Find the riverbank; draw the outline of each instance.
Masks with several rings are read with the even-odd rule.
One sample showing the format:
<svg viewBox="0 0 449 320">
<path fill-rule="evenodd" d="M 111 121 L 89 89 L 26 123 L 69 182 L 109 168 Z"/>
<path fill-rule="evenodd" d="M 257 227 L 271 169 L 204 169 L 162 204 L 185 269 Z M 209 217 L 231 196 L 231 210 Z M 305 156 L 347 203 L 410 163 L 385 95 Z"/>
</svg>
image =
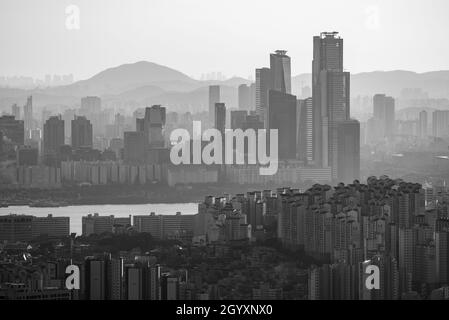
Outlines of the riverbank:
<svg viewBox="0 0 449 320">
<path fill-rule="evenodd" d="M 0 216 L 12 214 L 21 215 L 26 215 L 38 217 L 46 217 L 50 214 L 54 217 L 70 217 L 70 232 L 81 235 L 82 231 L 82 217 L 91 214 L 97 213 L 103 216 L 108 216 L 113 215 L 118 218 L 126 218 L 130 216 L 143 215 L 149 215 L 153 212 L 158 215 L 175 215 L 179 212 L 183 215 L 193 215 L 198 213 L 198 203 L 178 203 L 168 204 L 159 203 L 155 204 L 141 204 L 101 205 L 86 205 L 70 206 L 46 208 L 42 207 L 16 206 L 12 206 L 7 208 L 0 208 Z"/>
<path fill-rule="evenodd" d="M 112 205 L 127 204 L 131 205 L 142 204 L 153 204 L 198 203 L 203 201 L 205 197 L 209 195 L 216 196 L 222 196 L 226 194 L 234 195 L 240 193 L 245 193 L 249 191 L 270 189 L 269 186 L 214 185 L 202 185 L 175 187 L 174 188 L 162 185 L 136 186 L 120 186 L 109 185 L 105 186 L 67 186 L 60 189 L 47 190 L 41 189 L 28 189 L 0 190 L 1 198 L 1 204 L 4 206 L 22 206 L 45 207 L 97 205 Z M 274 190 L 275 186 L 271 186 L 271 190 Z"/>
</svg>

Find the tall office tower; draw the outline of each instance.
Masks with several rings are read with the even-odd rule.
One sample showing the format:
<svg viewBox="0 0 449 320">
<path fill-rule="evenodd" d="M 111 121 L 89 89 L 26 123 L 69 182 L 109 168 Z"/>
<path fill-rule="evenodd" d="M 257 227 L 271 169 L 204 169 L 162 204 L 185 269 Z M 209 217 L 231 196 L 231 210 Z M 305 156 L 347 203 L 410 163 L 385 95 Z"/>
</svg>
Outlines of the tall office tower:
<svg viewBox="0 0 449 320">
<path fill-rule="evenodd" d="M 433 128 L 433 136 L 438 138 L 447 137 L 449 136 L 449 111 L 447 110 L 438 110 L 433 112 L 432 126 Z"/>
<path fill-rule="evenodd" d="M 161 294 L 160 290 L 161 280 L 161 269 L 160 265 L 150 265 L 147 270 L 146 279 L 146 293 L 145 295 L 147 300 L 161 300 Z"/>
<path fill-rule="evenodd" d="M 166 108 L 159 105 L 153 105 L 155 106 L 145 108 L 145 115 L 143 119 L 136 118 L 136 131 L 145 132 L 145 139 L 147 140 L 147 144 L 153 147 L 159 148 L 164 147 L 165 143 L 163 132 L 164 127 L 166 123 Z"/>
<path fill-rule="evenodd" d="M 321 285 L 320 268 L 315 266 L 315 267 L 310 268 L 308 271 L 308 299 L 311 300 L 320 300 L 320 289 Z"/>
<path fill-rule="evenodd" d="M 400 282 L 400 292 L 405 293 L 410 292 L 412 287 L 412 282 L 414 279 L 414 273 L 416 253 L 416 238 L 414 229 L 407 229 L 399 228 L 399 257 L 398 262 L 399 272 L 401 277 Z"/>
<path fill-rule="evenodd" d="M 308 163 L 313 163 L 313 102 L 312 98 L 307 98 L 306 100 L 297 100 L 297 158 Z"/>
<path fill-rule="evenodd" d="M 291 61 L 290 57 L 286 55 L 287 51 L 282 50 L 278 50 L 274 53 L 270 54 L 270 67 L 272 79 L 272 89 L 284 93 L 291 94 Z"/>
<path fill-rule="evenodd" d="M 25 106 L 24 107 L 24 117 L 25 131 L 28 132 L 33 129 L 34 129 L 33 110 L 33 101 L 32 96 L 30 96 L 27 98 L 27 102 Z M 25 135 L 28 136 L 28 135 L 29 134 Z"/>
<path fill-rule="evenodd" d="M 124 266 L 124 262 L 123 258 L 113 258 L 109 255 L 106 260 L 105 268 L 107 281 L 106 292 L 106 300 L 122 300 L 123 294 L 123 284 Z"/>
<path fill-rule="evenodd" d="M 209 123 L 210 127 L 213 127 L 215 122 L 215 104 L 220 102 L 221 101 L 220 94 L 220 86 L 214 85 L 210 86 L 209 87 Z"/>
<path fill-rule="evenodd" d="M 86 285 L 85 289 L 86 289 L 85 295 L 88 300 L 105 300 L 106 296 L 106 282 L 105 261 L 97 259 L 86 259 L 85 270 L 86 274 L 85 277 Z"/>
<path fill-rule="evenodd" d="M 348 121 L 339 122 L 337 128 L 338 144 L 337 173 L 338 181 L 350 184 L 355 180 L 360 179 L 360 123 L 356 120 L 346 120 Z"/>
<path fill-rule="evenodd" d="M 419 115 L 418 128 L 418 136 L 422 139 L 426 138 L 428 135 L 428 115 L 426 111 L 424 110 L 422 111 L 421 111 Z"/>
<path fill-rule="evenodd" d="M 314 161 L 319 165 L 332 168 L 332 175 L 333 179 L 337 179 L 338 137 L 338 122 L 349 120 L 350 116 L 350 74 L 343 71 L 343 39 L 339 37 L 337 32 L 325 32 L 318 36 L 314 36 L 314 48 L 313 59 L 312 82 L 313 105 L 314 111 L 313 119 L 314 127 Z"/>
<path fill-rule="evenodd" d="M 244 125 L 245 121 L 246 123 L 247 113 L 248 115 L 247 111 L 239 110 L 237 111 L 231 111 L 231 129 L 235 130 L 236 129 L 243 129 Z"/>
<path fill-rule="evenodd" d="M 86 117 L 82 116 L 76 116 L 71 122 L 71 134 L 72 146 L 73 148 L 88 147 L 92 148 L 93 144 L 93 128 L 91 122 Z"/>
<path fill-rule="evenodd" d="M 268 94 L 272 86 L 271 70 L 268 68 L 262 68 L 260 69 L 256 69 L 256 95 L 255 99 L 256 107 L 256 111 L 266 128 L 269 98 Z"/>
<path fill-rule="evenodd" d="M 147 140 L 144 132 L 140 131 L 136 132 L 125 132 L 124 135 L 124 155 L 123 153 L 125 163 L 134 164 L 144 163 L 146 159 L 146 153 L 148 146 Z"/>
<path fill-rule="evenodd" d="M 373 116 L 375 124 L 375 131 L 374 136 L 379 140 L 386 138 L 390 138 L 394 135 L 395 121 L 395 99 L 384 94 L 378 94 L 373 97 Z"/>
<path fill-rule="evenodd" d="M 80 113 L 84 115 L 89 114 L 97 113 L 101 111 L 101 105 L 102 107 L 101 98 L 99 97 L 93 96 L 89 96 L 87 97 L 83 97 L 81 100 L 81 106 Z"/>
<path fill-rule="evenodd" d="M 342 72 L 327 71 L 322 73 L 321 80 L 320 79 L 323 91 L 321 95 L 322 117 L 322 138 L 321 143 L 322 149 L 321 153 L 322 165 L 324 167 L 331 167 L 333 179 L 337 179 L 338 155 L 338 123 L 349 119 L 350 107 L 350 95 L 349 91 L 350 73 Z"/>
<path fill-rule="evenodd" d="M 436 258 L 436 276 L 437 280 L 440 285 L 448 284 L 449 278 L 449 231 L 436 231 L 435 234 Z"/>
<path fill-rule="evenodd" d="M 326 93 L 326 88 L 323 83 L 322 85 L 323 79 L 328 71 L 335 72 L 343 72 L 343 39 L 338 37 L 338 33 L 321 33 L 320 36 L 314 36 L 313 41 L 312 81 L 312 92 L 314 109 L 313 120 L 313 134 L 314 156 L 314 160 L 317 164 L 322 165 L 328 162 L 324 160 L 323 149 L 323 141 L 325 132 L 324 129 L 327 129 L 327 124 L 323 124 L 323 113 L 326 114 L 328 109 L 326 104 L 322 101 L 323 99 L 322 95 Z"/>
<path fill-rule="evenodd" d="M 297 134 L 296 115 L 297 107 L 296 96 L 291 95 L 283 92 L 270 90 L 269 95 L 268 122 L 268 130 L 274 129 L 278 129 L 278 141 L 269 141 L 269 143 L 278 143 L 278 150 L 279 160 L 296 159 L 296 138 Z"/>
<path fill-rule="evenodd" d="M 18 120 L 13 117 L 15 116 L 2 116 L 0 119 L 0 130 L 3 134 L 3 136 L 9 139 L 13 143 L 18 146 L 24 145 L 25 140 L 24 135 L 25 130 L 24 127 L 24 121 Z"/>
<path fill-rule="evenodd" d="M 243 84 L 238 87 L 238 96 L 239 110 L 251 110 L 251 93 L 250 88 L 247 84 Z"/>
<path fill-rule="evenodd" d="M 13 104 L 11 108 L 11 113 L 15 118 L 16 120 L 20 120 L 20 108 L 17 104 Z"/>
<path fill-rule="evenodd" d="M 226 107 L 224 103 L 216 103 L 215 105 L 215 109 L 214 113 L 215 117 L 214 124 L 214 128 L 220 131 L 222 135 L 223 139 L 225 137 L 226 119 Z"/>
<path fill-rule="evenodd" d="M 61 116 L 56 116 L 48 118 L 44 125 L 44 132 L 43 136 L 44 142 L 44 154 L 56 154 L 59 149 L 59 147 L 65 144 L 65 135 L 64 120 L 62 120 Z"/>
</svg>

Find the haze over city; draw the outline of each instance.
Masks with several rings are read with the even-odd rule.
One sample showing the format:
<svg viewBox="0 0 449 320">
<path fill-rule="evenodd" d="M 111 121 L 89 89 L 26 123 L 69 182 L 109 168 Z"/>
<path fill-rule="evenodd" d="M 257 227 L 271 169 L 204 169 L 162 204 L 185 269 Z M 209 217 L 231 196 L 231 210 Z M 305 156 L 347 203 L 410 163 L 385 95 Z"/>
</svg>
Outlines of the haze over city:
<svg viewBox="0 0 449 320">
<path fill-rule="evenodd" d="M 200 0 L 184 1 L 146 0 L 124 1 L 117 0 L 81 1 L 51 1 L 3 0 L 0 5 L 0 37 L 2 41 L 2 49 L 0 53 L 0 69 L 3 76 L 28 76 L 40 78 L 47 74 L 74 74 L 76 80 L 86 79 L 107 68 L 143 60 L 153 62 L 171 67 L 198 79 L 204 74 L 220 72 L 229 77 L 238 76 L 246 78 L 253 75 L 254 68 L 265 63 L 265 52 L 285 48 L 293 59 L 292 75 L 310 72 L 310 58 L 312 51 L 309 42 L 311 34 L 317 34 L 324 30 L 330 31 L 337 30 L 346 37 L 345 47 L 346 51 L 345 68 L 354 73 L 382 70 L 406 70 L 421 72 L 449 69 L 449 42 L 444 40 L 447 36 L 447 15 L 449 4 L 446 0 L 433 0 L 424 2 L 419 0 L 390 0 L 305 1 L 237 1 Z M 79 29 L 68 29 L 66 25 L 67 16 L 66 9 L 72 5 L 79 7 Z"/>
<path fill-rule="evenodd" d="M 265 315 L 284 310 L 273 300 L 293 300 L 294 315 L 302 305 L 296 300 L 449 300 L 449 54 L 447 1 L 358 1 L 354 0 L 310 1 L 190 1 L 21 0 L 1 2 L 0 7 L 0 275 L 0 300 L 174 300 L 177 304 L 151 304 L 145 311 L 161 308 L 164 314 L 207 316 L 218 312 L 206 300 L 220 301 L 221 315 Z M 201 300 L 201 307 L 194 307 L 193 300 Z"/>
</svg>

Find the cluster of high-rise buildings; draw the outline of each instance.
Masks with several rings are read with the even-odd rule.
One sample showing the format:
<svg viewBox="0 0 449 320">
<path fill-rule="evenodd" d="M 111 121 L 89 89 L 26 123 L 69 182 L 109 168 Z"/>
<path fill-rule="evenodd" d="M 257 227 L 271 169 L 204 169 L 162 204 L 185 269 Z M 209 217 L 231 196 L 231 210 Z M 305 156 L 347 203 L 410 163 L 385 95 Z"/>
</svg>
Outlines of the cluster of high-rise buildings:
<svg viewBox="0 0 449 320">
<path fill-rule="evenodd" d="M 125 217 L 87 215 L 82 218 L 82 232 L 83 236 L 111 234 L 121 235 L 132 234 L 151 234 L 154 239 L 179 241 L 187 246 L 210 248 L 250 247 L 266 241 L 278 241 L 287 250 L 298 253 L 315 261 L 306 269 L 304 295 L 311 299 L 388 299 L 445 298 L 449 278 L 449 193 L 447 188 L 439 189 L 430 185 L 423 186 L 385 177 L 370 177 L 366 184 L 356 182 L 346 185 L 342 183 L 334 187 L 318 184 L 305 191 L 291 188 L 248 192 L 244 194 L 226 195 L 219 197 L 207 196 L 198 206 L 198 213 L 194 215 L 140 215 Z M 41 218 L 11 215 L 0 217 L 0 239 L 12 244 L 22 241 L 27 243 L 41 235 L 62 238 L 69 236 L 69 218 L 51 217 Z M 88 294 L 83 298 L 100 299 L 113 299 L 105 293 L 111 281 L 106 275 L 109 258 L 87 258 L 80 268 L 89 275 L 88 269 L 94 265 L 96 272 L 102 272 L 104 279 L 95 285 L 99 291 L 87 293 L 92 284 L 88 284 L 77 294 Z M 143 265 L 137 262 L 133 262 L 134 286 L 139 289 L 132 294 L 133 299 L 161 299 L 158 295 L 148 298 L 142 291 L 147 284 L 144 274 L 149 271 L 148 260 Z M 365 286 L 367 266 L 378 266 L 380 288 L 370 289 Z M 118 278 L 124 283 L 131 280 L 124 270 Z M 266 289 L 279 298 L 282 294 L 277 287 Z M 171 298 L 179 298 L 183 296 L 179 288 Z M 121 297 L 132 300 L 131 296 Z"/>
<path fill-rule="evenodd" d="M 316 178 L 309 174 L 310 180 L 317 182 L 332 181 L 352 182 L 360 176 L 360 124 L 350 118 L 350 78 L 343 66 L 343 40 L 334 32 L 314 37 L 313 46 L 312 96 L 304 99 L 298 99 L 292 93 L 291 60 L 286 51 L 278 50 L 270 55 L 270 67 L 256 69 L 256 80 L 254 84 L 239 86 L 239 110 L 226 110 L 226 104 L 221 99 L 220 85 L 209 86 L 209 101 L 208 120 L 204 127 L 215 128 L 224 134 L 226 128 L 248 130 L 273 129 L 278 130 L 278 156 L 281 168 L 291 167 L 294 162 L 297 170 L 317 173 Z M 42 157 L 36 159 L 36 152 L 20 151 L 29 157 L 22 165 L 43 165 L 61 167 L 61 162 L 82 161 L 92 162 L 113 161 L 136 166 L 170 164 L 169 156 L 170 146 L 169 135 L 165 129 L 178 125 L 177 117 L 171 117 L 167 124 L 166 108 L 157 105 L 136 111 L 133 115 L 135 126 L 129 126 L 129 119 L 119 114 L 115 116 L 113 125 L 108 124 L 108 114 L 102 108 L 102 102 L 99 97 L 89 96 L 81 99 L 81 107 L 73 112 L 69 110 L 60 116 L 52 116 L 44 110 L 41 131 L 37 126 L 37 122 L 33 117 L 33 97 L 29 97 L 24 109 L 23 124 L 20 119 L 20 110 L 16 105 L 11 109 L 16 119 L 7 116 L 0 118 L 0 132 L 11 140 L 13 146 L 22 149 L 27 144 L 29 149 L 38 150 Z M 188 167 L 172 170 L 170 185 L 188 182 Z M 220 168 L 216 182 L 229 181 L 236 184 L 233 174 L 226 174 L 226 168 Z M 249 174 L 247 179 L 239 179 L 238 183 L 266 182 L 265 179 L 253 179 Z M 281 177 L 287 174 L 281 174 L 271 180 L 282 182 Z M 205 182 L 215 182 L 213 174 Z M 107 142 L 103 141 L 101 137 L 111 137 Z M 234 171 L 240 167 L 231 167 L 228 171 Z M 204 183 L 201 179 L 197 181 L 192 183 Z M 292 174 L 299 179 L 303 176 Z M 268 141 L 267 145 L 277 142 Z M 245 151 L 250 152 L 247 144 Z M 284 182 L 296 182 L 291 179 Z"/>
<path fill-rule="evenodd" d="M 336 32 L 326 33 L 314 38 L 314 49 L 312 77 L 313 81 L 312 96 L 304 99 L 298 99 L 292 94 L 291 61 L 285 50 L 278 50 L 270 55 L 270 67 L 256 68 L 256 82 L 251 85 L 241 85 L 238 90 L 239 96 L 239 111 L 230 111 L 230 121 L 226 127 L 226 107 L 220 100 L 220 87 L 216 85 L 209 87 L 209 125 L 224 133 L 225 128 L 248 130 L 273 129 L 278 130 L 278 157 L 281 164 L 288 162 L 290 167 L 296 161 L 295 168 L 302 171 L 315 172 L 315 176 L 309 176 L 311 181 L 336 181 L 351 182 L 360 177 L 360 122 L 350 119 L 350 74 L 344 71 L 343 62 L 343 41 Z M 238 174 L 240 183 L 263 183 L 270 179 L 254 179 L 247 175 Z M 226 168 L 226 171 L 238 171 L 243 168 L 237 167 Z M 234 182 L 231 175 L 227 180 Z M 279 175 L 271 180 L 278 181 Z M 246 145 L 245 153 L 250 152 Z"/>
<path fill-rule="evenodd" d="M 329 168 L 331 173 L 327 181 L 338 181 L 351 182 L 360 176 L 360 123 L 350 118 L 350 74 L 344 71 L 343 60 L 343 39 L 335 32 L 330 33 L 326 32 L 313 38 L 312 96 L 301 100 L 292 94 L 291 65 L 291 60 L 286 51 L 280 49 L 270 55 L 270 67 L 256 69 L 255 98 L 255 113 L 265 129 L 278 129 L 279 160 L 299 160 L 303 162 L 302 166 L 324 169 L 323 173 Z"/>
<path fill-rule="evenodd" d="M 0 284 L 0 300 L 141 300 L 175 300 L 188 298 L 193 299 L 198 297 L 185 297 L 191 292 L 186 287 L 186 274 L 181 272 L 161 272 L 161 266 L 155 263 L 151 256 L 137 256 L 133 262 L 122 258 L 116 258 L 109 254 L 87 257 L 82 262 L 76 262 L 81 274 L 80 289 L 71 291 L 66 289 L 64 280 L 66 267 L 73 263 L 68 259 L 60 259 L 39 264 L 20 266 L 14 266 L 6 264 L 0 264 L 0 276 L 19 278 L 21 283 L 7 282 Z"/>
</svg>

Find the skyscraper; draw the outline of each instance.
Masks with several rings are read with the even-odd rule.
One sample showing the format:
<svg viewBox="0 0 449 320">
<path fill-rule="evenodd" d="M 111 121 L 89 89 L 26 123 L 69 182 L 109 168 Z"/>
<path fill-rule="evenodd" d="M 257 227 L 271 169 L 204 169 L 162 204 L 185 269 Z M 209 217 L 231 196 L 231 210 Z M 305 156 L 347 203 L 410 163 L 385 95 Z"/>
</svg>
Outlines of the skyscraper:
<svg viewBox="0 0 449 320">
<path fill-rule="evenodd" d="M 166 123 L 166 108 L 159 105 L 153 105 L 155 106 L 145 108 L 145 115 L 143 119 L 136 118 L 136 131 L 144 132 L 147 143 L 152 147 L 160 148 L 165 146 L 165 141 L 163 135 L 163 129 Z"/>
<path fill-rule="evenodd" d="M 422 111 L 421 111 L 419 115 L 418 130 L 418 134 L 421 139 L 423 139 L 427 137 L 428 133 L 428 115 L 426 111 L 424 110 Z"/>
<path fill-rule="evenodd" d="M 214 114 L 215 114 L 214 128 L 220 131 L 222 135 L 223 139 L 225 135 L 226 121 L 226 107 L 224 103 L 216 103 L 215 106 L 215 110 Z"/>
<path fill-rule="evenodd" d="M 110 255 L 106 260 L 106 264 L 105 266 L 107 278 L 106 299 L 109 300 L 121 300 L 123 296 L 123 282 L 124 266 L 124 262 L 123 258 L 112 258 Z"/>
<path fill-rule="evenodd" d="M 220 102 L 220 86 L 214 85 L 213 86 L 209 86 L 209 124 L 212 128 L 213 127 L 215 122 L 215 104 Z"/>
<path fill-rule="evenodd" d="M 390 138 L 394 135 L 395 113 L 395 99 L 384 94 L 376 94 L 373 98 L 373 116 L 375 124 L 375 129 L 376 131 L 374 135 L 379 139 Z"/>
<path fill-rule="evenodd" d="M 56 116 L 48 118 L 44 125 L 44 131 L 43 135 L 44 141 L 44 154 L 54 154 L 58 151 L 59 147 L 65 144 L 65 135 L 64 120 L 62 120 L 61 116 Z"/>
<path fill-rule="evenodd" d="M 350 184 L 355 180 L 360 179 L 360 123 L 356 120 L 346 120 L 338 123 L 338 144 L 337 151 L 338 149 L 337 169 L 338 181 Z"/>
<path fill-rule="evenodd" d="M 337 32 L 325 32 L 318 36 L 314 37 L 314 52 L 312 78 L 313 86 L 313 106 L 314 112 L 313 116 L 314 150 L 314 161 L 323 167 L 331 167 L 333 180 L 338 178 L 338 123 L 350 119 L 350 74 L 343 71 L 343 39 L 339 37 Z"/>
<path fill-rule="evenodd" d="M 250 110 L 251 108 L 251 99 L 250 95 L 251 95 L 250 87 L 248 85 L 244 84 L 243 84 L 238 87 L 238 96 L 239 110 Z"/>
<path fill-rule="evenodd" d="M 271 89 L 285 93 L 291 94 L 291 61 L 290 57 L 286 55 L 287 51 L 282 50 L 278 50 L 274 53 L 270 54 L 270 67 L 272 79 L 272 85 Z"/>
<path fill-rule="evenodd" d="M 313 38 L 313 51 L 312 74 L 312 90 L 314 110 L 313 120 L 314 124 L 313 128 L 314 134 L 314 159 L 316 163 L 322 165 L 328 162 L 324 159 L 323 150 L 324 148 L 323 143 L 324 135 L 327 134 L 327 124 L 323 123 L 328 107 L 325 100 L 322 96 L 326 91 L 326 82 L 325 80 L 327 72 L 343 72 L 343 39 L 339 38 L 337 32 L 324 32 Z"/>
<path fill-rule="evenodd" d="M 27 102 L 25 106 L 24 107 L 24 117 L 25 131 L 27 132 L 26 136 L 28 137 L 29 136 L 28 132 L 33 129 L 34 129 L 33 124 L 34 124 L 33 115 L 33 101 L 32 96 L 30 96 L 27 98 Z"/>
<path fill-rule="evenodd" d="M 400 290 L 404 293 L 411 291 L 415 270 L 416 248 L 416 237 L 415 230 L 411 229 L 399 228 L 399 257 L 398 262 L 399 270 L 401 275 L 400 284 Z"/>
<path fill-rule="evenodd" d="M 313 101 L 311 97 L 306 99 L 297 101 L 297 147 L 298 159 L 309 163 L 313 162 Z"/>
<path fill-rule="evenodd" d="M 321 97 L 322 115 L 322 138 L 321 142 L 322 148 L 322 163 L 323 167 L 331 167 L 333 178 L 337 178 L 336 168 L 338 167 L 337 159 L 338 149 L 338 123 L 349 119 L 349 102 L 350 98 L 349 87 L 350 77 L 349 73 L 343 72 L 337 72 L 331 71 L 329 72 L 323 72 L 321 79 L 322 91 Z"/>
<path fill-rule="evenodd" d="M 161 274 L 161 269 L 160 265 L 150 265 L 147 272 L 146 291 L 146 296 L 148 300 L 160 300 L 161 298 L 160 286 Z"/>
<path fill-rule="evenodd" d="M 75 116 L 74 120 L 71 121 L 71 133 L 72 147 L 77 148 L 84 147 L 88 147 L 92 148 L 93 144 L 93 130 L 91 122 L 87 118 L 83 116 Z"/>
<path fill-rule="evenodd" d="M 268 93 L 272 86 L 271 85 L 272 78 L 271 77 L 271 70 L 268 68 L 262 68 L 260 69 L 256 69 L 256 95 L 255 99 L 256 107 L 256 111 L 259 116 L 261 121 L 265 123 L 266 127 L 266 115 L 268 111 L 268 104 L 269 102 Z"/>
<path fill-rule="evenodd" d="M 439 284 L 447 284 L 449 280 L 449 231 L 440 231 L 435 233 L 436 255 L 437 259 L 436 264 L 436 274 Z"/>
<path fill-rule="evenodd" d="M 278 129 L 278 152 L 280 160 L 296 159 L 296 141 L 297 131 L 296 119 L 297 105 L 296 96 L 278 91 L 270 90 L 269 95 L 268 128 L 269 130 L 274 129 Z M 268 142 L 273 144 L 273 141 Z"/>
</svg>

